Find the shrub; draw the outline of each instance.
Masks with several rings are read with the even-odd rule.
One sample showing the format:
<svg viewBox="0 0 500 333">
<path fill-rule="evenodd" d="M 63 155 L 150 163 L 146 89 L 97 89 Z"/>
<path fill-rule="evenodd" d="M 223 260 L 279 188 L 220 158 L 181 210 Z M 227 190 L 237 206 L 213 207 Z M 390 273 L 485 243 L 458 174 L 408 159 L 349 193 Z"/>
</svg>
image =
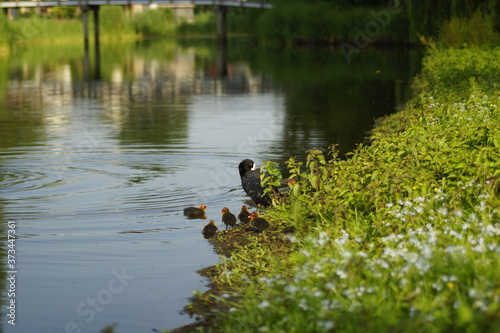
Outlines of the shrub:
<svg viewBox="0 0 500 333">
<path fill-rule="evenodd" d="M 119 6 L 102 6 L 99 12 L 99 19 L 103 34 L 107 34 L 115 38 L 119 38 L 124 35 L 127 29 L 127 22 L 124 11 L 123 7 Z"/>
<path fill-rule="evenodd" d="M 445 21 L 439 32 L 438 39 L 445 47 L 459 48 L 466 47 L 475 47 L 483 45 L 492 45 L 497 37 L 494 31 L 494 29 L 492 17 L 485 14 L 480 11 L 476 11 L 470 18 L 458 17 L 457 16 L 453 17 L 449 20 Z"/>
<path fill-rule="evenodd" d="M 498 82 L 500 82 L 500 63 L 498 60 L 500 56 L 500 47 L 495 49 L 482 50 L 477 48 L 461 50 L 450 49 L 439 51 L 436 50 L 430 53 L 428 57 L 424 58 L 423 65 L 426 69 L 417 81 L 417 88 L 436 93 L 443 91 L 447 91 L 447 96 L 456 100 L 460 100 L 463 96 L 467 96 L 471 89 L 470 80 L 474 79 L 480 90 L 486 93 L 491 94 L 495 88 L 498 89 Z"/>
<path fill-rule="evenodd" d="M 180 23 L 177 27 L 176 32 L 181 35 L 205 35 L 210 34 L 210 35 L 215 33 L 215 16 L 214 12 L 201 12 L 197 14 L 192 22 L 188 22 L 184 21 Z"/>
<path fill-rule="evenodd" d="M 157 9 L 151 9 L 146 11 L 142 13 L 136 14 L 133 19 L 133 23 L 135 28 L 136 33 L 146 36 L 170 36 L 174 33 L 175 29 L 174 24 L 174 16 L 172 10 L 168 8 L 159 8 Z"/>
<path fill-rule="evenodd" d="M 64 7 L 60 6 L 62 7 L 52 7 L 50 11 L 52 16 L 53 16 L 59 19 L 70 19 L 75 18 L 75 14 L 77 13 L 77 7 Z"/>
</svg>

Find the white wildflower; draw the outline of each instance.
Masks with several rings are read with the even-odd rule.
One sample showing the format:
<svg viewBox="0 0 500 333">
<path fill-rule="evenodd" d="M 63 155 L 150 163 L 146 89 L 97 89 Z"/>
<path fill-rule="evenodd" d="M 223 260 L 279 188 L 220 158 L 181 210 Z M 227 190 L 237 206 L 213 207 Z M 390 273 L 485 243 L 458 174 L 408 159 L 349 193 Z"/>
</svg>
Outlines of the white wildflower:
<svg viewBox="0 0 500 333">
<path fill-rule="evenodd" d="M 307 257 L 309 257 L 312 255 L 305 249 L 301 249 L 300 252 Z"/>
<path fill-rule="evenodd" d="M 258 307 L 258 308 L 265 309 L 263 308 L 268 308 L 270 306 L 270 302 L 266 300 L 265 300 L 259 304 Z"/>
<path fill-rule="evenodd" d="M 443 289 L 443 284 L 442 284 L 439 282 L 435 282 L 432 284 L 432 288 L 439 292 L 440 291 Z"/>
<path fill-rule="evenodd" d="M 339 245 L 343 245 L 347 243 L 349 239 L 349 235 L 345 230 L 341 230 L 342 234 L 342 237 L 340 238 L 335 239 L 335 241 L 334 242 Z"/>
<path fill-rule="evenodd" d="M 343 270 L 342 269 L 338 269 L 337 268 L 336 273 L 339 277 L 341 279 L 346 279 L 348 277 L 347 273 Z"/>
<path fill-rule="evenodd" d="M 430 263 L 423 259 L 424 258 L 419 258 L 415 263 L 415 267 L 420 271 L 420 275 L 422 275 L 431 267 Z"/>
<path fill-rule="evenodd" d="M 368 254 L 367 253 L 363 251 L 359 251 L 357 254 L 361 257 L 366 258 L 368 257 Z"/>
<path fill-rule="evenodd" d="M 333 291 L 334 290 L 336 290 L 336 288 L 334 284 L 335 283 L 329 282 L 328 281 L 325 285 L 327 288 Z"/>
<path fill-rule="evenodd" d="M 322 320 L 317 323 L 318 328 L 322 329 L 323 330 L 328 331 L 334 328 L 335 326 L 334 322 L 329 320 Z"/>
<path fill-rule="evenodd" d="M 285 291 L 289 293 L 290 294 L 294 294 L 298 291 L 298 287 L 296 285 L 290 284 L 285 287 Z"/>
<path fill-rule="evenodd" d="M 468 293 L 469 297 L 473 298 L 477 298 L 479 295 L 479 293 L 474 288 L 470 288 L 472 289 L 469 289 Z"/>
<path fill-rule="evenodd" d="M 309 308 L 307 304 L 306 298 L 305 300 L 303 297 L 299 303 L 299 307 L 304 310 L 307 311 Z"/>
<path fill-rule="evenodd" d="M 320 232 L 319 235 L 319 237 L 317 241 L 317 244 L 322 247 L 326 245 L 330 238 L 328 233 L 324 232 Z"/>
<path fill-rule="evenodd" d="M 485 235 L 490 236 L 500 236 L 500 228 L 499 228 L 495 225 L 487 225 L 484 229 L 484 231 Z"/>
<path fill-rule="evenodd" d="M 442 207 L 438 209 L 438 213 L 444 216 L 447 216 L 448 214 L 448 209 L 444 207 Z"/>
<path fill-rule="evenodd" d="M 341 253 L 342 257 L 346 259 L 350 259 L 352 257 L 352 253 L 350 251 L 344 250 L 342 248 Z"/>
</svg>

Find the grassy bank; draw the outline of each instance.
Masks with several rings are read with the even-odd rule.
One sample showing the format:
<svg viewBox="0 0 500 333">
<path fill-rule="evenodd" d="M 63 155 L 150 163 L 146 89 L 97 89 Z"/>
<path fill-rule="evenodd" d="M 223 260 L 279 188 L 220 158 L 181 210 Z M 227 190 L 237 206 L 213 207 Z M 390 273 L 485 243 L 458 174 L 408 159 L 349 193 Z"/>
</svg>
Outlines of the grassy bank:
<svg viewBox="0 0 500 333">
<path fill-rule="evenodd" d="M 500 212 L 500 74 L 500 49 L 478 49 L 432 50 L 425 59 L 424 67 L 415 84 L 415 97 L 403 111 L 381 120 L 374 130 L 371 145 L 359 147 L 348 160 L 338 160 L 334 149 L 327 157 L 314 149 L 303 164 L 292 159 L 288 163 L 291 180 L 289 184 L 290 198 L 263 213 L 273 226 L 272 230 L 256 235 L 237 230 L 219 235 L 214 241 L 218 250 L 229 247 L 229 259 L 210 269 L 214 290 L 220 290 L 217 297 L 198 295 L 200 301 L 225 310 L 208 315 L 217 318 L 205 329 L 220 332 L 367 332 L 422 332 L 497 332 L 500 328 Z M 271 179 L 279 179 L 279 174 L 269 167 Z"/>
</svg>

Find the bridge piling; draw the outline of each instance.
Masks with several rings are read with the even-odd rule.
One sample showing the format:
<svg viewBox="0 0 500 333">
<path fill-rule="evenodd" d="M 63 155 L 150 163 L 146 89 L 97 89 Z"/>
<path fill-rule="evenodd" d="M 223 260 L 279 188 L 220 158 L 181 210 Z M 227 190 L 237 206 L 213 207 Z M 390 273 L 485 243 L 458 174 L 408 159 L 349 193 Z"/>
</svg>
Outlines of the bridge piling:
<svg viewBox="0 0 500 333">
<path fill-rule="evenodd" d="M 90 7 L 93 12 L 94 22 L 94 30 L 95 56 L 94 63 L 95 61 L 95 78 L 100 80 L 100 29 L 99 12 L 100 6 L 92 6 Z"/>
<path fill-rule="evenodd" d="M 87 52 L 89 48 L 89 44 L 88 25 L 88 7 L 87 5 L 83 5 L 81 6 L 82 14 L 83 33 L 84 35 L 84 50 Z"/>
<path fill-rule="evenodd" d="M 227 42 L 227 12 L 228 8 L 226 6 L 218 5 L 216 7 L 215 5 L 216 21 L 216 32 L 217 44 L 221 45 L 225 45 Z"/>
<path fill-rule="evenodd" d="M 99 13 L 100 5 L 81 5 L 82 15 L 82 19 L 84 39 L 84 51 L 85 55 L 84 64 L 84 72 L 86 73 L 86 77 L 90 79 L 89 46 L 89 25 L 88 23 L 89 11 L 93 11 L 94 33 L 94 65 L 95 67 L 94 78 L 99 79 L 101 75 L 100 70 L 100 30 Z"/>
</svg>

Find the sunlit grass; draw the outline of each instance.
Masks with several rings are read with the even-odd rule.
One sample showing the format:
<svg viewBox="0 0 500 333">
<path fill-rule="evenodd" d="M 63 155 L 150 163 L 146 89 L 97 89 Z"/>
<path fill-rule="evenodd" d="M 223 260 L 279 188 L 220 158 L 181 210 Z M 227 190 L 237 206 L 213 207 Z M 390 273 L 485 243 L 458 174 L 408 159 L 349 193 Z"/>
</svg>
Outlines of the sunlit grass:
<svg viewBox="0 0 500 333">
<path fill-rule="evenodd" d="M 123 8 L 116 6 L 103 6 L 100 11 L 100 36 L 103 41 L 110 40 L 115 41 L 128 38 L 147 37 L 167 37 L 197 35 L 213 35 L 215 31 L 215 21 L 213 13 L 199 13 L 192 22 L 175 22 L 172 10 L 167 8 L 162 8 L 155 10 L 148 10 L 142 13 L 133 14 L 127 14 Z M 55 17 L 50 17 L 34 15 L 30 17 L 22 17 L 15 20 L 8 20 L 2 12 L 0 16 L 0 47 L 12 44 L 37 43 L 63 43 L 73 41 L 81 41 L 83 37 L 83 25 L 81 17 L 59 19 Z M 93 15 L 89 14 L 88 27 L 89 39 L 93 41 L 94 33 L 94 26 Z"/>
</svg>

